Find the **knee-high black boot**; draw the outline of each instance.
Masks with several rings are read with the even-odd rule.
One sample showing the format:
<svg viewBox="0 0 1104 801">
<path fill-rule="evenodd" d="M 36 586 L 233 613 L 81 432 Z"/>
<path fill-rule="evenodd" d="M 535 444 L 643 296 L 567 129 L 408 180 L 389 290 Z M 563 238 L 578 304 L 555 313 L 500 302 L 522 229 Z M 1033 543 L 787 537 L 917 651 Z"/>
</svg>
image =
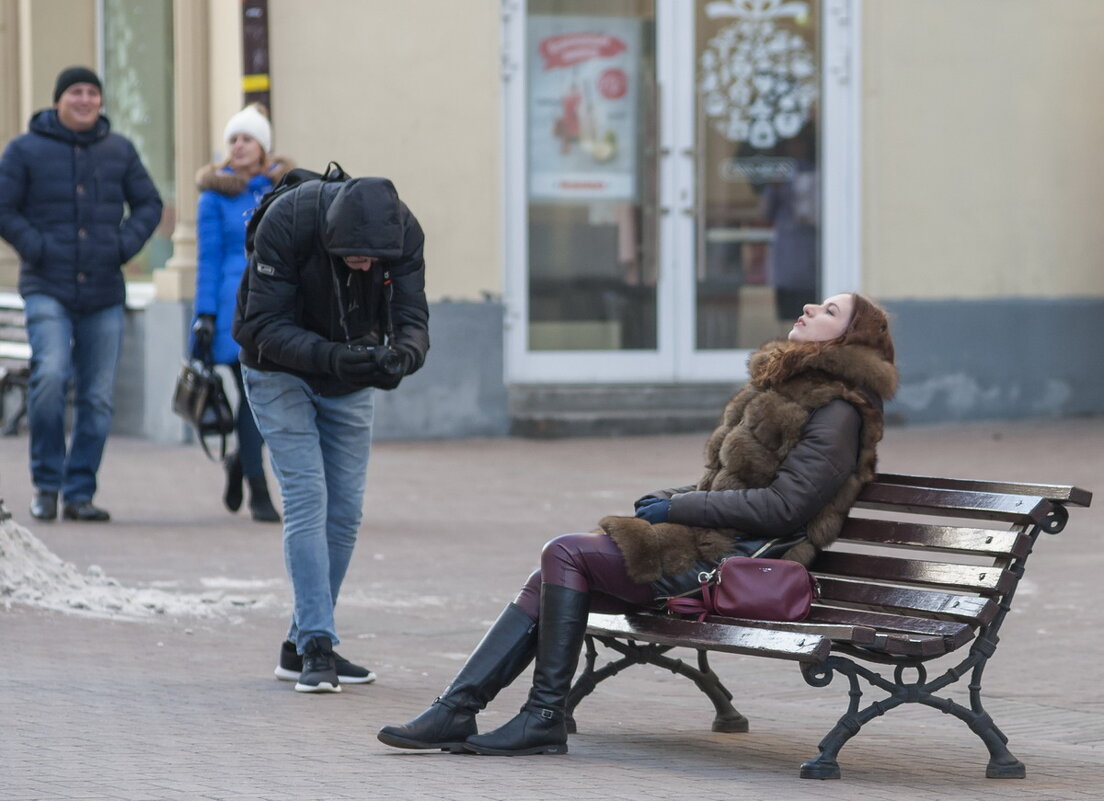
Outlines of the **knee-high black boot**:
<svg viewBox="0 0 1104 801">
<path fill-rule="evenodd" d="M 538 643 L 533 685 L 526 703 L 519 714 L 500 728 L 488 733 L 469 737 L 465 743 L 465 749 L 479 754 L 509 756 L 535 754 L 567 754 L 567 734 L 564 717 L 566 700 L 577 665 L 587 623 L 590 597 L 588 593 L 556 585 L 543 584 L 541 593 Z"/>
<path fill-rule="evenodd" d="M 406 724 L 382 727 L 377 736 L 383 743 L 400 748 L 423 749 L 437 748 L 460 752 L 467 737 L 477 733 L 475 717 L 498 693 L 518 676 L 532 660 L 536 646 L 537 636 L 536 624 L 521 608 L 511 603 L 504 610 L 476 647 L 452 682 L 430 707 Z"/>
</svg>

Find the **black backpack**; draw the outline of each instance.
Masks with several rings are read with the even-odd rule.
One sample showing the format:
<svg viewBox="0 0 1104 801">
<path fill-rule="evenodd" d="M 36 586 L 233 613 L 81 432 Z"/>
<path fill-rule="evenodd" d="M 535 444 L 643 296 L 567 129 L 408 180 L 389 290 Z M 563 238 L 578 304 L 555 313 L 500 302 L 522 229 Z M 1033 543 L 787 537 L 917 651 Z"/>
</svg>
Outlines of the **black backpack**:
<svg viewBox="0 0 1104 801">
<path fill-rule="evenodd" d="M 333 182 L 342 182 L 351 178 L 336 161 L 330 161 L 324 174 L 303 168 L 294 168 L 285 173 L 274 187 L 263 196 L 259 204 L 253 212 L 246 226 L 245 246 L 247 257 L 253 257 L 255 236 L 261 220 L 268 209 L 278 198 L 307 181 L 317 181 L 313 192 L 297 198 L 294 218 L 295 222 L 293 241 L 297 253 L 305 253 L 309 217 L 305 209 L 317 208 L 323 184 Z"/>
</svg>

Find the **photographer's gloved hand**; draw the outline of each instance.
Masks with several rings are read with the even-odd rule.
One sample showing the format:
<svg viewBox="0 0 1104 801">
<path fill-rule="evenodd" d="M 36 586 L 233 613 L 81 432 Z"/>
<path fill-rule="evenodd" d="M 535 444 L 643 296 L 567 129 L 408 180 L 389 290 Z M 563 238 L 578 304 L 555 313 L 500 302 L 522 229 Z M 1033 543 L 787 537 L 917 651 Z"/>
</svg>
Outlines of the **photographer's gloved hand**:
<svg viewBox="0 0 1104 801">
<path fill-rule="evenodd" d="M 655 498 L 655 502 L 638 507 L 635 516 L 653 524 L 667 522 L 670 505 L 670 501 L 666 499 Z"/>
<path fill-rule="evenodd" d="M 362 388 L 375 385 L 380 376 L 380 372 L 371 348 L 360 346 L 355 347 L 344 344 L 339 344 L 334 346 L 330 356 L 330 363 L 331 371 L 344 382 Z"/>
<path fill-rule="evenodd" d="M 655 495 L 645 495 L 634 502 L 634 510 L 638 510 L 644 507 L 655 503 L 663 499 Z"/>
<path fill-rule="evenodd" d="M 396 388 L 410 368 L 412 361 L 409 355 L 401 350 L 385 346 L 374 348 L 373 354 L 378 370 L 377 378 L 373 386 L 386 390 L 390 390 Z"/>
<path fill-rule="evenodd" d="M 215 332 L 215 316 L 208 314 L 200 314 L 192 326 L 193 340 L 193 355 L 198 358 L 202 358 L 210 354 Z"/>
</svg>

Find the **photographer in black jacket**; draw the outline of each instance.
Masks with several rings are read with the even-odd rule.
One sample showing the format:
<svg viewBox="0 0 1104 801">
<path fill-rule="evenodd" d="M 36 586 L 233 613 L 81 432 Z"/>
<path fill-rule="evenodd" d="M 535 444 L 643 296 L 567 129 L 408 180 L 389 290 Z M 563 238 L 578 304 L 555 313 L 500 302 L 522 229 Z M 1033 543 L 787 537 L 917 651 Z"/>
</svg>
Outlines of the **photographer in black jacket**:
<svg viewBox="0 0 1104 801">
<path fill-rule="evenodd" d="M 233 333 L 242 348 L 240 357 L 246 394 L 270 453 L 283 500 L 285 560 L 294 591 L 294 610 L 288 636 L 281 648 L 276 677 L 295 681 L 300 692 L 339 692 L 341 683 L 368 683 L 376 678 L 369 669 L 348 662 L 332 650 L 337 643 L 333 610 L 354 547 L 360 519 L 371 436 L 375 388 L 392 389 L 423 365 L 428 346 L 428 309 L 424 291 L 423 231 L 388 179 L 358 178 L 345 181 L 308 180 L 278 197 L 264 213 L 257 228 L 253 254 L 239 290 Z"/>
</svg>

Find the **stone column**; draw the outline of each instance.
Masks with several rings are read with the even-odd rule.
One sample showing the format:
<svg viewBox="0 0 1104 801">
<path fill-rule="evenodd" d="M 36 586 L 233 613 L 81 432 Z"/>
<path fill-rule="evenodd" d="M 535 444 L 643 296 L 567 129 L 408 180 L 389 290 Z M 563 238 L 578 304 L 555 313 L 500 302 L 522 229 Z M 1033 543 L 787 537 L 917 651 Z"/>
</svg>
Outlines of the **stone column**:
<svg viewBox="0 0 1104 801">
<path fill-rule="evenodd" d="M 208 95 L 209 82 L 208 65 L 208 3 L 194 0 L 173 0 L 174 56 L 175 177 L 176 223 L 172 237 L 173 254 L 164 268 L 154 273 L 155 298 L 162 301 L 190 300 L 194 297 L 195 271 L 197 261 L 196 238 L 196 207 L 198 196 L 192 177 L 197 169 L 208 161 L 209 112 Z"/>
<path fill-rule="evenodd" d="M 20 86 L 20 57 L 19 0 L 0 0 L 0 150 L 9 141 L 23 131 L 25 120 L 21 119 Z M 18 260 L 13 249 L 0 239 L 0 288 L 14 288 L 18 273 Z"/>
<path fill-rule="evenodd" d="M 196 229 L 196 210 L 198 193 L 192 178 L 198 168 L 209 161 L 209 3 L 205 0 L 173 0 L 175 182 L 176 221 L 172 236 L 173 254 L 164 267 L 153 272 L 154 298 L 145 315 L 145 402 L 144 431 L 147 436 L 159 442 L 182 442 L 190 437 L 188 428 L 171 410 L 171 398 L 181 358 L 185 352 L 194 296 L 197 258 Z"/>
</svg>

